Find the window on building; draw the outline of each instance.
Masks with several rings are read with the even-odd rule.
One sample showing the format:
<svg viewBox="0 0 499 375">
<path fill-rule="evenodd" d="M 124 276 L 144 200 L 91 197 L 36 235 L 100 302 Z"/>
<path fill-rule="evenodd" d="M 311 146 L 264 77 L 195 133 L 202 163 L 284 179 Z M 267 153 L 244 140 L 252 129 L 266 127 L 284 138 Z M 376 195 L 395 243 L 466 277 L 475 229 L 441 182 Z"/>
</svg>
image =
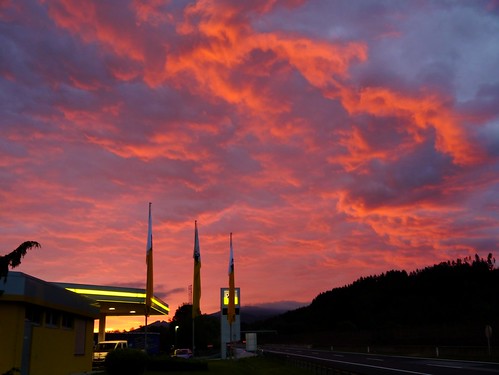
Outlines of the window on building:
<svg viewBox="0 0 499 375">
<path fill-rule="evenodd" d="M 54 310 L 46 310 L 45 313 L 45 325 L 48 327 L 59 327 L 60 321 L 60 313 Z"/>
<path fill-rule="evenodd" d="M 27 306 L 25 312 L 25 319 L 29 321 L 34 324 L 41 325 L 43 313 L 41 308 L 36 306 Z"/>
<path fill-rule="evenodd" d="M 71 329 L 74 327 L 74 318 L 72 314 L 67 313 L 63 313 L 61 319 L 61 324 L 62 328 Z"/>
</svg>

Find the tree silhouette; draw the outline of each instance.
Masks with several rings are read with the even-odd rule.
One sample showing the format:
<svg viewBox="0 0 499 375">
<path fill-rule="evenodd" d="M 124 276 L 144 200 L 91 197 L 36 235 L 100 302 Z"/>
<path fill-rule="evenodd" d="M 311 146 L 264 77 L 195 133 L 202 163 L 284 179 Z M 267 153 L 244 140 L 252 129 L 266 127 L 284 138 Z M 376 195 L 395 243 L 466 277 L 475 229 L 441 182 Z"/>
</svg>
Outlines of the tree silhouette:
<svg viewBox="0 0 499 375">
<path fill-rule="evenodd" d="M 218 348 L 220 344 L 220 319 L 206 314 L 203 314 L 196 317 L 195 330 L 195 346 L 197 351 L 202 350 L 206 350 L 211 345 Z M 177 309 L 169 327 L 170 327 L 172 338 L 175 334 L 175 327 L 178 327 L 176 335 L 177 337 L 176 342 L 178 348 L 192 348 L 192 304 L 184 304 Z"/>
<path fill-rule="evenodd" d="M 351 284 L 320 293 L 309 305 L 262 321 L 253 323 L 250 330 L 276 330 L 280 334 L 272 340 L 301 342 L 320 341 L 325 345 L 356 345 L 368 342 L 372 344 L 418 344 L 436 343 L 453 345 L 458 342 L 473 346 L 483 342 L 483 328 L 487 325 L 494 327 L 499 326 L 499 273 L 493 256 L 490 252 L 485 260 L 477 256 L 444 262 L 408 273 L 403 270 L 390 270 L 380 275 L 366 276 L 360 278 Z"/>
<path fill-rule="evenodd" d="M 4 283 L 7 281 L 7 277 L 9 269 L 9 267 L 14 268 L 21 264 L 21 258 L 23 258 L 28 250 L 35 247 L 40 249 L 41 245 L 35 241 L 27 241 L 22 243 L 19 247 L 10 253 L 4 256 L 0 256 L 0 281 L 3 277 Z"/>
</svg>

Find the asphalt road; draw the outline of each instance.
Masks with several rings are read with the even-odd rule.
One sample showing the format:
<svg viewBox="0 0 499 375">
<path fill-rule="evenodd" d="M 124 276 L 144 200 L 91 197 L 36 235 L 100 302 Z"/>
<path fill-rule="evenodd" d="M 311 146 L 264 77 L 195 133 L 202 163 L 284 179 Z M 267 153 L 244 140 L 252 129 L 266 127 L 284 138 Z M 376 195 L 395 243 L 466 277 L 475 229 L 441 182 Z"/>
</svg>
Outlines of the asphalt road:
<svg viewBox="0 0 499 375">
<path fill-rule="evenodd" d="M 393 356 L 339 352 L 308 349 L 296 347 L 273 346 L 265 346 L 262 351 L 302 361 L 309 361 L 337 369 L 349 371 L 359 374 L 366 375 L 376 375 L 381 374 L 385 375 L 396 374 L 435 375 L 476 375 L 499 374 L 499 364 L 495 363 L 436 359 Z"/>
</svg>

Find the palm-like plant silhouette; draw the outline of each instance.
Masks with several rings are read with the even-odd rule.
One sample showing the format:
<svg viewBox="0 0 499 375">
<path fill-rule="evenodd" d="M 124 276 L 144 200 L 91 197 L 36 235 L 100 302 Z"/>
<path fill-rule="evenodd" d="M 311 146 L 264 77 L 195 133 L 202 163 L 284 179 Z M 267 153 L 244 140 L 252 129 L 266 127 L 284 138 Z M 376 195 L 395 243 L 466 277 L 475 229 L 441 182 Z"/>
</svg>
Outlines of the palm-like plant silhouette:
<svg viewBox="0 0 499 375">
<path fill-rule="evenodd" d="M 6 255 L 0 257 L 0 281 L 3 277 L 5 283 L 7 279 L 9 268 L 14 268 L 21 264 L 21 258 L 23 258 L 28 250 L 35 247 L 40 249 L 41 245 L 35 241 L 25 241 L 16 249 L 10 253 Z"/>
</svg>

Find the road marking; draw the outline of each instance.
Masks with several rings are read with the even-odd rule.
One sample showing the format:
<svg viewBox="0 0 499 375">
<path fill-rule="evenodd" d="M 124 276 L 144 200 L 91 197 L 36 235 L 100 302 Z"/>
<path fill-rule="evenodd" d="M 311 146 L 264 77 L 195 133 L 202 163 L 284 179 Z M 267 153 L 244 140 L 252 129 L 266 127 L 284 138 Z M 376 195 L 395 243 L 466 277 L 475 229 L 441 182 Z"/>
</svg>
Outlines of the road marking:
<svg viewBox="0 0 499 375">
<path fill-rule="evenodd" d="M 384 362 L 384 361 L 383 359 L 375 358 L 366 358 L 367 360 L 376 361 Z"/>
<path fill-rule="evenodd" d="M 266 350 L 269 352 L 279 354 L 294 355 L 292 356 L 301 357 L 315 359 L 319 359 L 323 361 L 330 362 L 340 363 L 358 366 L 365 367 L 373 368 L 390 371 L 398 373 L 403 373 L 419 375 L 432 375 L 428 373 L 418 372 L 406 370 L 391 368 L 380 366 L 371 365 L 345 361 L 335 360 L 325 358 L 308 356 L 307 355 L 295 354 L 284 352 L 270 350 Z"/>
<path fill-rule="evenodd" d="M 431 364 L 427 364 L 428 366 L 439 367 L 448 368 L 461 369 L 464 367 L 460 366 L 451 366 L 447 365 Z"/>
</svg>

